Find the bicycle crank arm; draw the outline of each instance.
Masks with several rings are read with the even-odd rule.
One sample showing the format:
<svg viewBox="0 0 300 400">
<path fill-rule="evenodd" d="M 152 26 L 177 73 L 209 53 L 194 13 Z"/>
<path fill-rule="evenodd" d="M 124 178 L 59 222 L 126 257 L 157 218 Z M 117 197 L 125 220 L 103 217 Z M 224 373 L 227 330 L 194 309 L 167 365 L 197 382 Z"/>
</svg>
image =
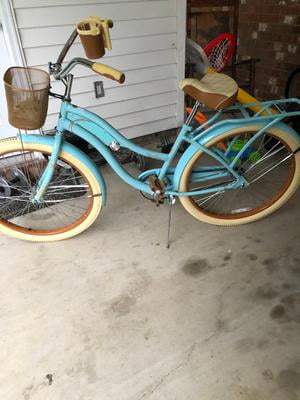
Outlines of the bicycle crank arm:
<svg viewBox="0 0 300 400">
<path fill-rule="evenodd" d="M 164 203 L 164 197 L 165 191 L 164 182 L 154 175 L 150 175 L 148 179 L 148 183 L 153 193 L 153 200 L 156 204 L 158 206 Z"/>
</svg>

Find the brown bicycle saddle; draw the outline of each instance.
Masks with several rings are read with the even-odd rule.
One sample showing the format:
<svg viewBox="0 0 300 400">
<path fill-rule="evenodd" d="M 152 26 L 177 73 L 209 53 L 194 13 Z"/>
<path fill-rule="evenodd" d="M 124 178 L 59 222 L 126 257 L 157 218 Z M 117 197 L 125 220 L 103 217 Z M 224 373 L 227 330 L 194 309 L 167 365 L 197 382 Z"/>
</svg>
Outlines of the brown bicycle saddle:
<svg viewBox="0 0 300 400">
<path fill-rule="evenodd" d="M 201 80 L 187 78 L 182 80 L 179 84 L 179 88 L 196 100 L 200 102 L 213 109 L 220 110 L 230 106 L 236 101 L 238 90 L 238 86 L 236 82 L 230 77 L 224 74 L 214 73 L 205 75 Z"/>
</svg>

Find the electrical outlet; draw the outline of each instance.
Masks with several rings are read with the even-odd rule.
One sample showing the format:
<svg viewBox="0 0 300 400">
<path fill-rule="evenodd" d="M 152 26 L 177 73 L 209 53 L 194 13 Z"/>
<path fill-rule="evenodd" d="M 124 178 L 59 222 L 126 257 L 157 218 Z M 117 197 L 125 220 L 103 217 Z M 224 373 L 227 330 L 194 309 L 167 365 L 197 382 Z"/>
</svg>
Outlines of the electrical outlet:
<svg viewBox="0 0 300 400">
<path fill-rule="evenodd" d="M 95 81 L 94 84 L 95 96 L 96 98 L 100 98 L 105 96 L 104 90 L 103 81 Z"/>
</svg>

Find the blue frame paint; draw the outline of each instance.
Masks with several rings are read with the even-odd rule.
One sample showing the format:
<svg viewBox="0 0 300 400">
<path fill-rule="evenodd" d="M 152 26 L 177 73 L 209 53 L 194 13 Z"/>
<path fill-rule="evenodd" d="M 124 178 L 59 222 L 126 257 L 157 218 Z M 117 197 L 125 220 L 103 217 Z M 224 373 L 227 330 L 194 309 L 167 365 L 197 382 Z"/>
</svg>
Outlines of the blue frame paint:
<svg viewBox="0 0 300 400">
<path fill-rule="evenodd" d="M 52 178 L 55 166 L 61 149 L 68 151 L 81 161 L 86 164 L 96 177 L 104 194 L 104 204 L 106 197 L 106 189 L 103 177 L 93 162 L 84 153 L 67 143 L 63 139 L 63 132 L 67 130 L 82 138 L 98 150 L 118 175 L 127 183 L 138 190 L 150 195 L 154 193 L 145 181 L 150 174 L 154 173 L 161 179 L 167 179 L 166 195 L 179 196 L 192 196 L 236 188 L 248 185 L 247 181 L 236 172 L 234 168 L 237 161 L 243 152 L 261 135 L 271 126 L 275 126 L 300 140 L 299 135 L 289 127 L 280 121 L 288 116 L 299 115 L 300 112 L 281 112 L 276 113 L 269 111 L 275 106 L 281 105 L 288 100 L 283 100 L 264 102 L 248 105 L 237 105 L 226 110 L 226 112 L 239 110 L 242 114 L 242 118 L 232 119 L 221 119 L 222 111 L 216 112 L 209 121 L 194 129 L 184 123 L 169 154 L 149 150 L 135 144 L 126 138 L 101 117 L 87 110 L 78 107 L 68 102 L 62 102 L 55 137 L 28 135 L 22 135 L 22 141 L 27 142 L 39 142 L 52 146 L 52 153 L 48 164 L 39 182 L 34 201 L 40 202 Z M 193 178 L 198 182 L 223 176 L 232 176 L 236 179 L 233 183 L 208 189 L 190 192 L 179 192 L 179 184 L 182 173 L 188 161 L 199 150 L 215 158 L 223 167 L 200 168 L 192 173 Z M 245 125 L 259 126 L 260 129 L 235 157 L 230 164 L 224 159 L 224 155 L 218 154 L 206 148 L 206 143 L 232 129 Z M 158 160 L 162 162 L 161 168 L 145 172 L 137 178 L 130 175 L 113 155 L 109 148 L 113 142 L 136 153 L 146 157 Z M 180 146 L 184 142 L 191 144 L 181 157 L 175 168 L 171 168 L 171 164 L 178 153 Z M 262 106 L 262 110 L 253 116 L 249 115 L 249 108 L 257 105 Z M 292 99 L 296 103 L 300 104 L 300 100 Z"/>
<path fill-rule="evenodd" d="M 107 204 L 106 203 L 107 195 L 107 190 L 106 186 L 105 181 L 101 173 L 95 164 L 86 154 L 76 147 L 65 141 L 62 144 L 61 150 L 66 152 L 70 154 L 75 158 L 79 160 L 86 165 L 95 177 L 98 182 L 101 189 L 102 201 L 103 205 Z M 55 137 L 46 135 L 33 135 L 27 134 L 29 135 L 22 135 L 22 142 L 30 144 L 42 144 L 50 147 L 50 149 L 54 147 Z"/>
</svg>

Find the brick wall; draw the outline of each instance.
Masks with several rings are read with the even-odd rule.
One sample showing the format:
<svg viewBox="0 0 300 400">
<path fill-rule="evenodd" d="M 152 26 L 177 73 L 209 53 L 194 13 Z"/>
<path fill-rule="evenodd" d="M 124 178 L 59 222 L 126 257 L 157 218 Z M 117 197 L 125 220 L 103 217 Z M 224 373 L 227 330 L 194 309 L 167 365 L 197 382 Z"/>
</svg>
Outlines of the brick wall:
<svg viewBox="0 0 300 400">
<path fill-rule="evenodd" d="M 284 88 L 289 74 L 295 67 L 300 65 L 300 0 L 240 0 L 239 30 L 238 51 L 238 55 L 239 59 L 244 59 L 248 57 L 257 57 L 261 59 L 256 68 L 256 83 L 255 95 L 260 99 L 277 98 L 284 96 Z"/>
</svg>

